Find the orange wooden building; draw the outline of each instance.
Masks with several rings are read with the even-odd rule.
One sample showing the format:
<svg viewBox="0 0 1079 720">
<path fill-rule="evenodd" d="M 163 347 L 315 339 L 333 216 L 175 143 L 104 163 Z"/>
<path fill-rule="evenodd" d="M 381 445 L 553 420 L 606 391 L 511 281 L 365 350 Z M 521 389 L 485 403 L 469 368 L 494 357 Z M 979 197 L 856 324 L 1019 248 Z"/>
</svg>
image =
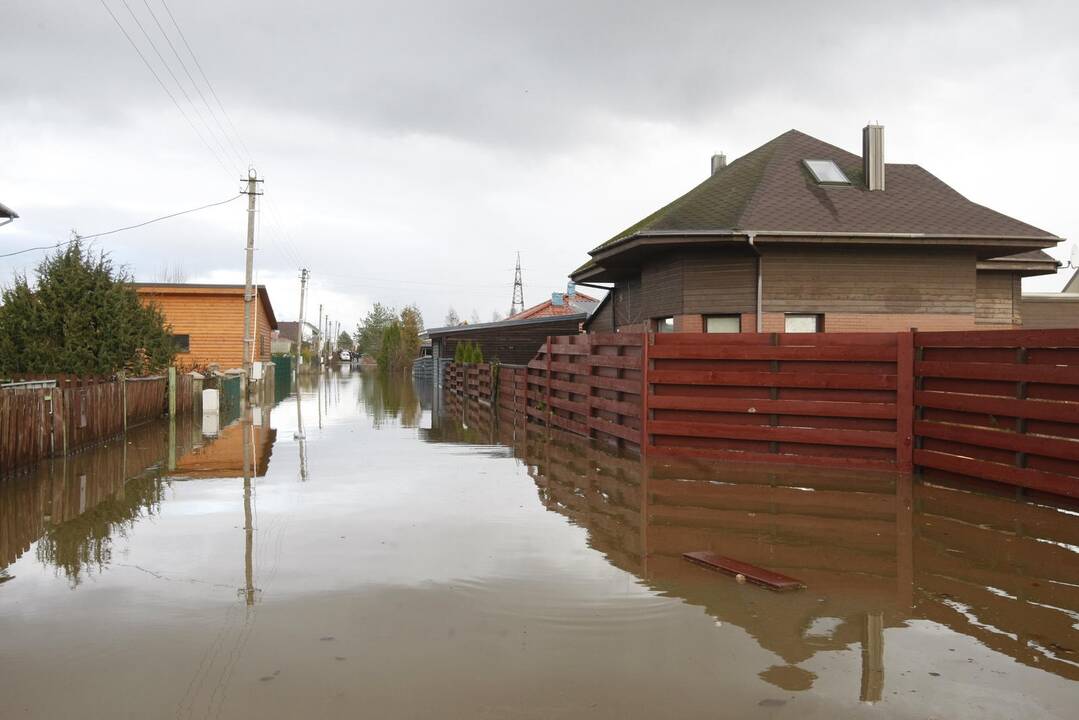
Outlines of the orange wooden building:
<svg viewBox="0 0 1079 720">
<path fill-rule="evenodd" d="M 221 369 L 238 368 L 243 366 L 244 312 L 244 285 L 158 283 L 134 283 L 135 288 L 144 303 L 157 305 L 164 314 L 167 322 L 171 326 L 177 345 L 176 365 L 183 367 L 203 367 L 216 363 Z M 254 355 L 254 362 L 266 362 L 271 360 L 271 337 L 278 324 L 265 287 L 258 285 L 257 292 Z"/>
</svg>

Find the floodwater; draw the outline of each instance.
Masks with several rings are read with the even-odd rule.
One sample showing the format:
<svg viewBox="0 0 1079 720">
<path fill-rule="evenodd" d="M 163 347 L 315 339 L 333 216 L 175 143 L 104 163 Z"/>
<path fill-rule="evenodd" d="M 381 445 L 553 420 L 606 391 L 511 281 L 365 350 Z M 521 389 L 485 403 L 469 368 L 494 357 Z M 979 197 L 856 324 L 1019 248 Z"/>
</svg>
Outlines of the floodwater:
<svg viewBox="0 0 1079 720">
<path fill-rule="evenodd" d="M 646 463 L 512 422 L 495 423 L 484 406 L 434 398 L 409 380 L 353 372 L 302 382 L 301 392 L 244 419 L 188 418 L 134 429 L 126 439 L 0 481 L 0 718 L 741 718 L 764 717 L 1012 718 L 1075 717 L 1079 688 L 1079 507 L 977 489 L 859 474 L 700 463 Z M 805 591 L 774 593 L 686 563 L 680 553 L 708 549 L 799 578 Z"/>
</svg>

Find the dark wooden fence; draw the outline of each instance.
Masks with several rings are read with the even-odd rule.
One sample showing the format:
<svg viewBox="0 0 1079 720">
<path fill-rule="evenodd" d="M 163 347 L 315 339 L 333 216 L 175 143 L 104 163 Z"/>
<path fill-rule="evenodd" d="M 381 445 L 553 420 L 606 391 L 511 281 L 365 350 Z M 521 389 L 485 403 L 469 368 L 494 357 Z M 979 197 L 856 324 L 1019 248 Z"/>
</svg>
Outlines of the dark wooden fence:
<svg viewBox="0 0 1079 720">
<path fill-rule="evenodd" d="M 59 375 L 46 378 L 25 376 L 11 379 L 18 383 L 0 389 L 0 475 L 49 457 L 63 455 L 103 441 L 124 432 L 125 428 L 140 424 L 161 416 L 165 409 L 167 378 L 163 376 L 123 379 Z"/>
<path fill-rule="evenodd" d="M 656 334 L 648 345 L 647 452 L 656 454 L 883 469 L 910 469 L 910 436 L 898 428 L 909 425 L 913 354 L 912 334 L 821 334 Z"/>
<path fill-rule="evenodd" d="M 1079 330 L 1038 330 L 1026 331 L 939 332 L 915 334 L 917 352 L 914 432 L 916 437 L 915 462 L 930 475 L 976 477 L 1053 493 L 1079 496 Z"/>
<path fill-rule="evenodd" d="M 448 366 L 446 388 L 571 433 L 636 448 L 647 454 L 885 470 L 976 478 L 1079 497 L 1079 330 L 1012 331 L 722 335 L 602 333 L 549 338 L 527 366 Z"/>
</svg>

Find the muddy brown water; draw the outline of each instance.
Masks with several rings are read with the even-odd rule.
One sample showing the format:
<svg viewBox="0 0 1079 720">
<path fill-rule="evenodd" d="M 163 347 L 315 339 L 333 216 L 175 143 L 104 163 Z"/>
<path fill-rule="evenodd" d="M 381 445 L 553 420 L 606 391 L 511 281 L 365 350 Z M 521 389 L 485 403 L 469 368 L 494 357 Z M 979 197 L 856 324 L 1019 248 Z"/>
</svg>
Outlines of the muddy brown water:
<svg viewBox="0 0 1079 720">
<path fill-rule="evenodd" d="M 1022 498 L 998 490 L 853 473 L 701 463 L 646 462 L 505 419 L 497 423 L 486 407 L 438 397 L 407 378 L 341 373 L 302 383 L 300 393 L 238 420 L 189 418 L 137 427 L 125 439 L 0 480 L 0 718 L 179 718 L 722 718 L 781 717 L 996 718 L 1073 717 L 1079 696 L 1079 510 L 1067 504 Z M 718 552 L 799 578 L 809 589 L 780 595 L 689 564 L 679 557 L 692 549 Z"/>
</svg>

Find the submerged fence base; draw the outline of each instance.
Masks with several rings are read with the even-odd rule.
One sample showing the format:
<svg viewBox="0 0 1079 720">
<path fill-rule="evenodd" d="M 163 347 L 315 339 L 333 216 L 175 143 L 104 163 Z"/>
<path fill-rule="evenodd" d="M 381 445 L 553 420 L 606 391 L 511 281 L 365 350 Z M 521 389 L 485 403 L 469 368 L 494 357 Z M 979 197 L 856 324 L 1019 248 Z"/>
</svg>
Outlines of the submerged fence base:
<svg viewBox="0 0 1079 720">
<path fill-rule="evenodd" d="M 610 443 L 634 447 L 644 454 L 885 470 L 977 478 L 1079 498 L 1079 330 L 799 334 L 653 334 L 603 333 L 549 338 L 528 366 L 449 365 L 444 388 L 528 417 L 530 421 Z"/>
<path fill-rule="evenodd" d="M 0 476 L 46 458 L 62 456 L 119 435 L 130 428 L 161 416 L 166 411 L 168 380 L 166 376 L 131 378 L 89 378 L 59 375 L 12 383 L 0 388 Z M 196 384 L 191 375 L 181 375 L 177 378 L 176 413 L 185 415 L 193 409 Z"/>
</svg>

